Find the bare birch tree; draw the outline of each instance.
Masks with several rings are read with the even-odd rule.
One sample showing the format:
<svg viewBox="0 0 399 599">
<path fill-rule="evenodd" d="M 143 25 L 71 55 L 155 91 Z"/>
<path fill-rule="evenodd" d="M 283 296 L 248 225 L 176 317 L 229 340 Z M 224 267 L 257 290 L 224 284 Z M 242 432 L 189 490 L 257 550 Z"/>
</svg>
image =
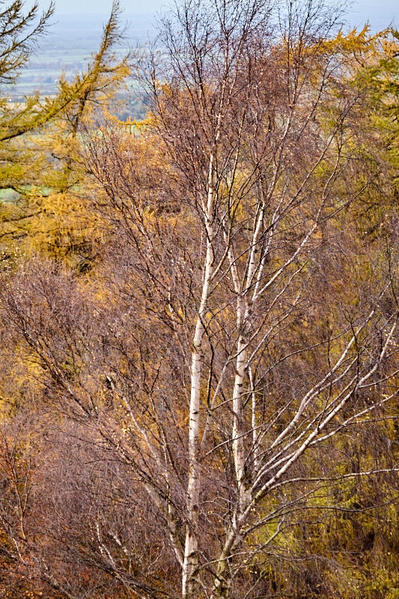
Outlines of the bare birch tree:
<svg viewBox="0 0 399 599">
<path fill-rule="evenodd" d="M 364 267 L 373 273 L 371 253 L 359 267 L 344 211 L 363 194 L 368 182 L 360 173 L 348 123 L 362 96 L 342 82 L 343 56 L 325 43 L 335 31 L 336 19 L 320 2 L 293 2 L 277 7 L 261 0 L 207 2 L 185 2 L 164 25 L 162 63 L 149 66 L 154 111 L 144 132 L 137 139 L 107 128 L 87 142 L 86 163 L 98 184 L 92 202 L 114 232 L 96 281 L 85 288 L 58 271 L 50 277 L 43 268 L 16 278 L 4 302 L 6 316 L 43 367 L 45 399 L 90 432 L 90 442 L 104 451 L 131 476 L 132 505 L 148 501 L 150 515 L 162 526 L 155 549 L 168 547 L 175 563 L 157 576 L 148 575 L 148 545 L 133 547 L 108 521 L 97 518 L 89 558 L 139 596 L 190 599 L 260 597 L 269 554 L 300 514 L 337 505 L 336 483 L 396 468 L 395 464 L 355 469 L 339 455 L 352 431 L 371 424 L 397 394 L 397 313 L 395 269 L 390 266 L 386 278 L 363 275 Z"/>
</svg>

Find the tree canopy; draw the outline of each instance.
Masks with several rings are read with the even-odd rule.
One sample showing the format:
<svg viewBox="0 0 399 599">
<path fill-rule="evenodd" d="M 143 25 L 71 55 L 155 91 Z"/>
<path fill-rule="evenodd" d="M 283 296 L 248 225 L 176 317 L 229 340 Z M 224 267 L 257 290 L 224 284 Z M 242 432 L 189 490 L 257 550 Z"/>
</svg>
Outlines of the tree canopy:
<svg viewBox="0 0 399 599">
<path fill-rule="evenodd" d="M 266 0 L 183 0 L 163 22 L 156 50 L 137 58 L 133 71 L 147 93 L 150 110 L 144 121 L 123 123 L 112 115 L 111 97 L 128 72 L 128 61 L 113 62 L 112 49 L 118 34 L 118 5 L 114 5 L 100 48 L 85 73 L 68 82 L 62 79 L 55 98 L 28 98 L 22 106 L 1 105 L 2 186 L 19 192 L 16 204 L 0 203 L 2 256 L 0 295 L 0 486 L 0 587 L 4 597 L 194 599 L 290 598 L 389 599 L 399 598 L 398 491 L 398 346 L 397 123 L 398 33 L 342 30 L 340 12 L 318 0 L 270 3 Z M 15 2 L 3 18 L 16 20 L 19 44 L 11 53 L 16 65 L 4 73 L 12 78 L 27 58 L 31 42 L 43 31 L 53 7 L 36 22 L 37 6 L 24 17 L 22 4 Z"/>
</svg>

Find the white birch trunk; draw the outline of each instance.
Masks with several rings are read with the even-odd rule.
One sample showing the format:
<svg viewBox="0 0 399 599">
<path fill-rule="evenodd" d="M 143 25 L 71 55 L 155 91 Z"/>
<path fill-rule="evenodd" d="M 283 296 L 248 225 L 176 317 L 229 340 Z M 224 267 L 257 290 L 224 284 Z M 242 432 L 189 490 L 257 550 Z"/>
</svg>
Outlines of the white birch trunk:
<svg viewBox="0 0 399 599">
<path fill-rule="evenodd" d="M 244 436 L 245 432 L 244 427 L 243 400 L 243 388 L 246 365 L 246 338 L 240 335 L 237 346 L 236 371 L 233 390 L 233 419 L 232 440 L 234 462 L 238 495 L 238 513 L 240 514 L 245 510 L 248 499 L 248 493 L 246 489 L 245 478 L 245 466 L 246 456 L 244 444 Z"/>
<path fill-rule="evenodd" d="M 205 264 L 201 297 L 195 328 L 191 361 L 191 386 L 189 416 L 189 429 L 188 452 L 189 463 L 188 470 L 187 497 L 187 507 L 188 521 L 186 529 L 183 566 L 182 571 L 182 599 L 195 599 L 194 579 L 196 570 L 198 566 L 198 540 L 199 536 L 198 525 L 199 516 L 200 468 L 198 454 L 200 423 L 201 377 L 203 353 L 203 339 L 205 331 L 205 325 L 207 306 L 214 259 L 212 246 L 213 238 L 213 230 L 214 190 L 213 181 L 214 159 L 211 154 L 209 166 L 208 193 L 207 202 L 205 208 L 205 221 L 207 238 Z"/>
</svg>

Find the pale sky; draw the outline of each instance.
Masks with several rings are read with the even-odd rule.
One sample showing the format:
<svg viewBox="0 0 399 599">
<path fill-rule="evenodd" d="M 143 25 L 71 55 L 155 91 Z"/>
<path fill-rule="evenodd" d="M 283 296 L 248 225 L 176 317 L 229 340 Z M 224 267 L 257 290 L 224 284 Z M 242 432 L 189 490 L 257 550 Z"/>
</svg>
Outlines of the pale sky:
<svg viewBox="0 0 399 599">
<path fill-rule="evenodd" d="M 352 0 L 348 14 L 348 19 L 351 24 L 356 25 L 364 24 L 365 21 L 369 21 L 374 29 L 382 29 L 394 21 L 399 28 L 399 7 L 398 0 Z M 67 14 L 71 16 L 76 15 L 77 20 L 81 14 L 103 15 L 105 19 L 111 7 L 112 0 L 55 0 L 56 6 L 56 14 L 60 20 L 62 14 Z M 121 0 L 121 5 L 126 15 L 143 14 L 158 14 L 170 4 L 170 0 Z M 46 0 L 38 0 L 42 6 L 46 6 Z"/>
</svg>

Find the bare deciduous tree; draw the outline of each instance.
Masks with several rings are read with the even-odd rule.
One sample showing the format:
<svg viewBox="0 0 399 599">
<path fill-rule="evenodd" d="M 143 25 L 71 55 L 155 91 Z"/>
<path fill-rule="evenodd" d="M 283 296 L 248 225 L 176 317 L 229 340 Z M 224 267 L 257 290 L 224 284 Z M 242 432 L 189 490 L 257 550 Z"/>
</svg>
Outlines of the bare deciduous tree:
<svg viewBox="0 0 399 599">
<path fill-rule="evenodd" d="M 385 277 L 373 277 L 373 255 L 362 250 L 362 265 L 356 264 L 360 241 L 351 238 L 344 210 L 363 193 L 367 183 L 350 149 L 352 141 L 346 123 L 361 99 L 354 88 L 343 86 L 341 51 L 326 49 L 324 42 L 334 31 L 335 20 L 320 2 L 289 2 L 284 12 L 260 0 L 214 2 L 186 2 L 177 11 L 175 22 L 165 22 L 163 63 L 159 74 L 154 63 L 150 69 L 154 111 L 148 129 L 139 139 L 106 129 L 88 141 L 86 160 L 97 183 L 94 206 L 116 231 L 94 284 L 86 285 L 50 268 L 17 277 L 3 299 L 5 314 L 43 368 L 43 399 L 87 431 L 88 446 L 100 447 L 103 467 L 106 451 L 116 465 L 106 480 L 116 498 L 119 477 L 129 481 L 130 504 L 145 512 L 160 527 L 148 544 L 119 533 L 112 523 L 98 519 L 89 553 L 91 561 L 140 596 L 196 598 L 260 597 L 266 563 L 281 537 L 306 513 L 338 505 L 337 483 L 396 469 L 392 462 L 355 467 L 341 456 L 350 433 L 377 420 L 397 393 L 397 296 L 392 264 Z M 155 555 L 169 551 L 174 557 L 157 570 L 147 559 L 152 542 Z"/>
</svg>

